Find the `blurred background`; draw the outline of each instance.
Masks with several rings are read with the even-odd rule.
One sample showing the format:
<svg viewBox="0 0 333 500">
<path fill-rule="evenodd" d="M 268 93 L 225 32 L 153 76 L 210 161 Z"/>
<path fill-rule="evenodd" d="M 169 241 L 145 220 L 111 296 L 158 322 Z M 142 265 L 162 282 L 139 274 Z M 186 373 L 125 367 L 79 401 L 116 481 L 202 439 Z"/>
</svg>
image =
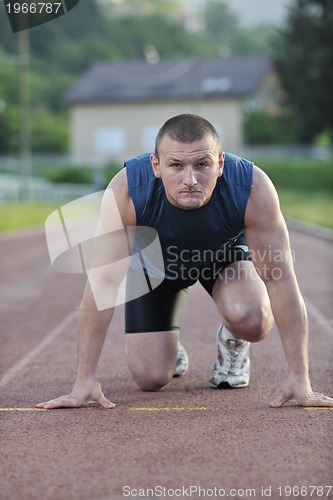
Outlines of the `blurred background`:
<svg viewBox="0 0 333 500">
<path fill-rule="evenodd" d="M 153 151 L 156 132 L 165 120 L 178 113 L 191 112 L 203 115 L 215 125 L 221 137 L 224 150 L 247 157 L 268 173 L 278 189 L 284 214 L 333 229 L 333 2 L 328 0 L 192 0 L 80 0 L 78 5 L 60 18 L 29 30 L 12 33 L 3 2 L 0 6 L 0 232 L 41 224 L 52 210 L 65 202 L 104 188 L 127 159 L 140 153 Z"/>
</svg>

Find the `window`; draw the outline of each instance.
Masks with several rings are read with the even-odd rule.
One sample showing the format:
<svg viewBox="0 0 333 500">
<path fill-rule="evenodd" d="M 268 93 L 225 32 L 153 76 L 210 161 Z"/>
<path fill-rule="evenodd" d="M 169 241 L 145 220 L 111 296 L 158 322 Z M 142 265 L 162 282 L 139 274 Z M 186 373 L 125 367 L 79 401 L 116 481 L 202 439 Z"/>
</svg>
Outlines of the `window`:
<svg viewBox="0 0 333 500">
<path fill-rule="evenodd" d="M 126 135 L 125 130 L 121 127 L 97 127 L 94 132 L 93 143 L 95 152 L 101 155 L 117 154 L 121 154 L 125 151 L 126 141 Z"/>
<path fill-rule="evenodd" d="M 154 150 L 155 144 L 155 140 L 160 127 L 158 126 L 147 126 L 143 128 L 141 136 L 141 141 L 144 151 L 149 152 L 155 151 Z"/>
</svg>

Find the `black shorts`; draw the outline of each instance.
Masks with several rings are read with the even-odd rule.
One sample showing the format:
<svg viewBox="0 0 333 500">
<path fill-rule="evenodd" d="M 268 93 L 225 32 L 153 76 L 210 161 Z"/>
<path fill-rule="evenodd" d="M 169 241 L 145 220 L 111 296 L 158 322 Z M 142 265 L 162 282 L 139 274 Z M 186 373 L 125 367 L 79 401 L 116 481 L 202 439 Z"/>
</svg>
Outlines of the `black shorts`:
<svg viewBox="0 0 333 500">
<path fill-rule="evenodd" d="M 129 334 L 132 333 L 179 330 L 180 326 L 182 314 L 186 303 L 188 287 L 194 285 L 198 280 L 211 296 L 212 292 L 215 283 L 219 276 L 225 268 L 233 262 L 245 260 L 251 260 L 249 252 L 243 235 L 228 249 L 227 258 L 222 261 L 214 262 L 207 266 L 203 269 L 199 269 L 194 267 L 188 270 L 185 276 L 180 279 L 165 279 L 158 287 L 134 300 L 131 300 L 125 303 L 125 332 Z M 131 286 L 131 281 L 136 278 L 130 275 L 127 277 L 127 286 Z"/>
</svg>

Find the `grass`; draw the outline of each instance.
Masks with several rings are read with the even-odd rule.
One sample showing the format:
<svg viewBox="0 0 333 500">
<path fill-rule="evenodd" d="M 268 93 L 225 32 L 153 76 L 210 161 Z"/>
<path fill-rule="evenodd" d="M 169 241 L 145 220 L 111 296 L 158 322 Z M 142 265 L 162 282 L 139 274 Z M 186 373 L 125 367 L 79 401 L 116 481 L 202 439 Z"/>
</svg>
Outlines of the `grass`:
<svg viewBox="0 0 333 500">
<path fill-rule="evenodd" d="M 298 192 L 305 190 L 309 192 L 318 191 L 329 191 L 332 195 L 333 189 L 333 160 L 299 159 L 267 159 L 255 161 L 255 163 L 270 176 L 278 190 L 285 189 Z"/>
<path fill-rule="evenodd" d="M 315 192 L 308 192 L 304 191 L 300 192 L 286 189 L 280 189 L 279 194 L 281 209 L 285 217 L 291 216 L 300 219 L 328 228 L 333 229 L 333 199 L 332 195 L 326 192 L 317 191 Z"/>
<path fill-rule="evenodd" d="M 0 205 L 0 232 L 20 229 L 28 227 L 39 226 L 43 225 L 48 215 L 54 210 L 59 207 L 59 204 L 49 203 L 36 203 L 15 203 L 4 205 Z"/>
<path fill-rule="evenodd" d="M 333 229 L 333 160 L 302 159 L 282 160 L 271 159 L 273 160 L 262 160 L 255 163 L 267 173 L 275 185 L 279 194 L 282 212 L 286 217 L 291 216 L 316 224 Z"/>
<path fill-rule="evenodd" d="M 333 161 L 308 159 L 302 160 L 298 159 L 286 160 L 267 159 L 254 162 L 267 173 L 274 183 L 279 193 L 282 210 L 285 216 L 291 216 L 333 229 Z M 52 211 L 59 207 L 62 203 L 37 203 L 32 203 L 0 205 L 0 232 L 38 225 L 43 225 L 46 218 Z"/>
</svg>

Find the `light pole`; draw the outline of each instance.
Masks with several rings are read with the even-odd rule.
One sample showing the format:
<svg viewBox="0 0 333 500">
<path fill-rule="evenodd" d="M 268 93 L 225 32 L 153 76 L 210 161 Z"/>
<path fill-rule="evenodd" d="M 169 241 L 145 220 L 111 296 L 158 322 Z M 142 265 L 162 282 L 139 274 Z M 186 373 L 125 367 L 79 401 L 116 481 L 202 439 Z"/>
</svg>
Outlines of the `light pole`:
<svg viewBox="0 0 333 500">
<path fill-rule="evenodd" d="M 29 197 L 31 170 L 32 161 L 31 160 L 31 134 L 30 111 L 30 85 L 29 78 L 30 56 L 30 50 L 29 29 L 24 29 L 18 32 L 19 71 L 19 91 L 20 113 L 20 170 L 20 186 L 19 195 L 21 200 L 28 199 Z"/>
</svg>

